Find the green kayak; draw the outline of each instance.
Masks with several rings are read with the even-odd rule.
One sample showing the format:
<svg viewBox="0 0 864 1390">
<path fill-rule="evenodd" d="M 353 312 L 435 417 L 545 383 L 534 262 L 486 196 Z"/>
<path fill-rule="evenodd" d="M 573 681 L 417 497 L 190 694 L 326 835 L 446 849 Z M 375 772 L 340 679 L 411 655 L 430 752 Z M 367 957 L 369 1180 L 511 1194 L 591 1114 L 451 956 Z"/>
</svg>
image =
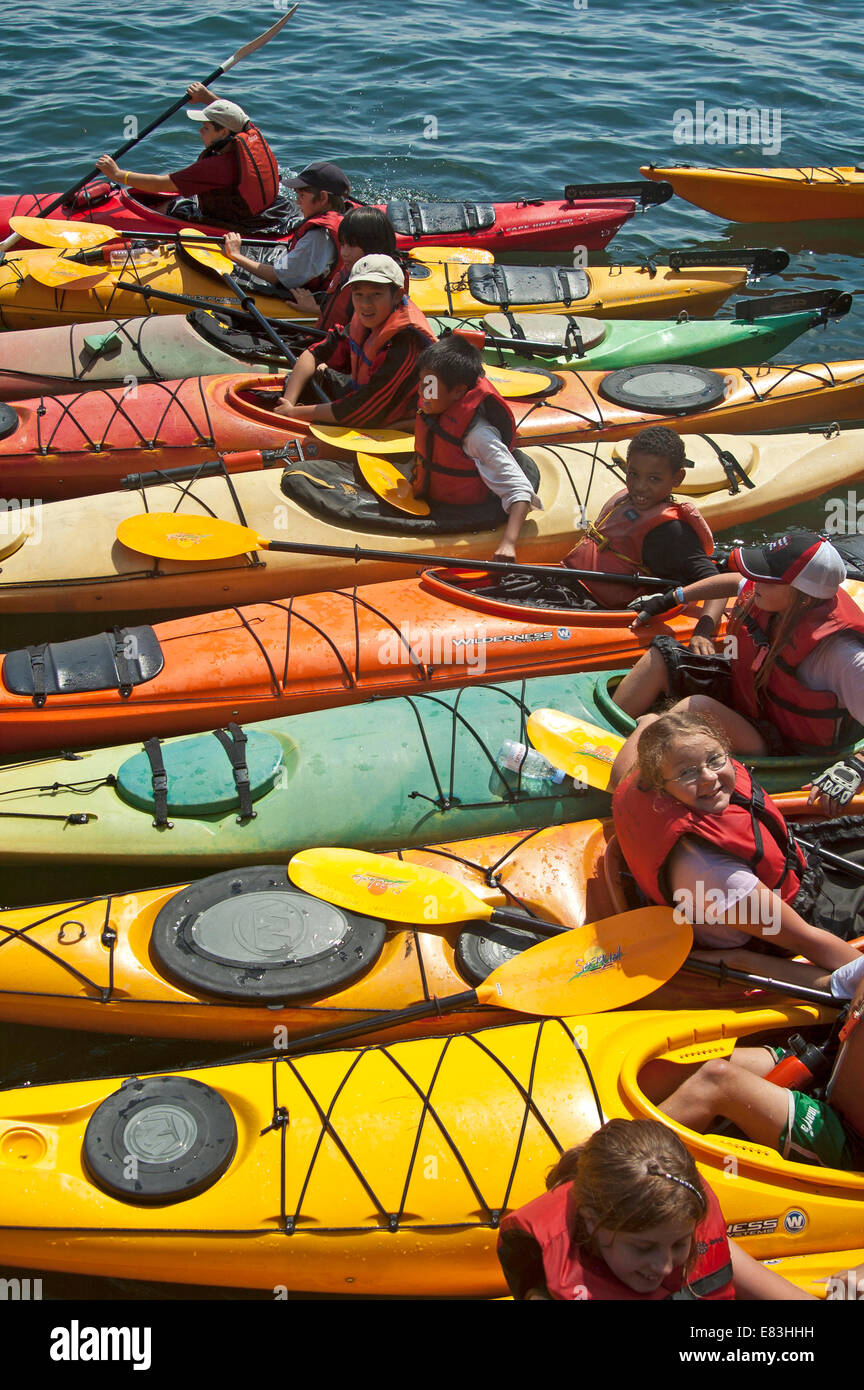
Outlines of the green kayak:
<svg viewBox="0 0 864 1390">
<path fill-rule="evenodd" d="M 542 365 L 560 369 L 613 370 L 635 365 L 670 362 L 716 367 L 749 366 L 767 361 L 811 328 L 847 314 L 851 306 L 851 297 L 834 290 L 750 300 L 736 305 L 734 318 L 695 320 L 683 313 L 678 320 L 601 320 L 561 314 L 529 314 L 495 313 L 469 320 L 440 316 L 430 319 L 439 335 L 446 329 L 471 328 L 488 336 L 483 358 L 488 364 L 521 367 Z M 490 343 L 488 337 L 513 341 L 513 348 L 501 341 Z M 531 347 L 520 348 L 520 339 Z"/>
<path fill-rule="evenodd" d="M 531 710 L 551 706 L 625 734 L 634 726 L 611 701 L 610 690 L 622 671 L 545 677 L 374 701 L 246 725 L 241 751 L 249 773 L 249 801 L 239 796 L 231 758 L 239 757 L 229 732 L 151 742 L 149 754 L 137 743 L 0 767 L 0 867 L 4 867 L 3 894 L 7 901 L 20 901 L 23 864 L 39 864 L 37 894 L 46 899 L 46 873 L 59 873 L 62 894 L 95 890 L 90 868 L 110 869 L 112 889 L 165 879 L 166 865 L 178 876 L 211 873 L 219 866 L 284 861 L 299 848 L 327 844 L 387 849 L 499 833 L 609 813 L 609 797 L 565 782 L 523 788 L 515 773 L 498 771 L 495 756 L 505 740 L 525 742 L 525 721 Z M 804 759 L 759 759 L 752 764 L 769 790 L 796 789 L 822 764 Z M 161 779 L 166 791 L 163 805 L 153 793 Z"/>
</svg>

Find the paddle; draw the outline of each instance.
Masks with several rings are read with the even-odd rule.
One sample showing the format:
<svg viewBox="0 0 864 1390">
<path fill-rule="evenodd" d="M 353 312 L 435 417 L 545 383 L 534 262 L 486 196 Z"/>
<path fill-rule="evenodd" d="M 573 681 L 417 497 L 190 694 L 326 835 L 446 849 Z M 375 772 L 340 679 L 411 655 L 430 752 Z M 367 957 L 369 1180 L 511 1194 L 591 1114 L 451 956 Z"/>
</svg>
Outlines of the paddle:
<svg viewBox="0 0 864 1390">
<path fill-rule="evenodd" d="M 9 227 L 21 237 L 39 246 L 77 251 L 94 248 L 118 237 L 117 231 L 110 226 L 85 222 L 63 221 L 44 221 L 34 216 L 12 216 L 9 220 Z"/>
<path fill-rule="evenodd" d="M 540 709 L 530 715 L 526 724 L 526 732 L 533 746 L 556 767 L 597 790 L 607 791 L 613 761 L 624 744 L 624 739 L 615 733 L 554 709 Z M 864 881 L 864 866 L 802 838 L 796 834 L 796 842 L 805 851 L 815 850 L 824 862 Z"/>
<path fill-rule="evenodd" d="M 373 491 L 390 505 L 406 513 L 417 516 L 428 516 L 431 507 L 425 500 L 414 496 L 409 482 L 402 473 L 385 459 L 366 453 L 358 452 L 357 459 L 358 466 L 363 477 Z"/>
<path fill-rule="evenodd" d="M 38 283 L 50 288 L 62 288 L 70 285 L 80 290 L 90 289 L 104 280 L 111 267 L 104 264 L 97 267 L 66 259 L 61 256 L 39 257 L 38 253 L 24 263 L 16 262 L 19 268 L 24 268 L 28 276 Z"/>
<path fill-rule="evenodd" d="M 312 422 L 309 426 L 310 433 L 320 441 L 349 452 L 402 453 L 413 454 L 415 449 L 414 434 L 399 430 L 377 429 L 359 430 L 349 427 L 333 425 L 322 425 Z"/>
<path fill-rule="evenodd" d="M 239 524 L 205 516 L 183 516 L 184 533 L 178 538 L 178 516 L 168 513 L 147 513 L 125 519 L 118 524 L 116 535 L 121 543 L 144 554 L 165 559 L 217 560 L 242 555 L 252 550 L 267 549 L 289 553 L 324 555 L 352 559 L 357 563 L 363 560 L 380 560 L 426 567 L 449 568 L 553 576 L 562 583 L 582 577 L 625 579 L 624 575 L 609 576 L 562 567 L 467 559 L 433 555 L 421 555 L 353 547 L 340 547 L 266 539 L 253 529 Z M 647 577 L 626 576 L 628 582 L 667 587 L 669 581 Z"/>
<path fill-rule="evenodd" d="M 202 85 L 207 87 L 245 58 L 264 46 L 281 30 L 298 8 L 297 3 L 273 25 L 255 39 L 239 49 L 202 81 Z M 185 94 L 165 110 L 142 130 L 113 153 L 112 158 L 117 161 L 127 152 L 187 103 L 188 99 Z M 79 189 L 92 179 L 100 177 L 99 171 L 92 167 L 84 176 L 49 203 L 36 214 L 39 218 L 45 218 L 58 207 L 70 200 Z M 0 254 L 4 253 L 16 244 L 20 237 L 14 232 L 0 243 Z"/>
<path fill-rule="evenodd" d="M 250 314 L 280 354 L 285 357 L 291 366 L 296 365 L 297 358 L 277 334 L 266 317 L 258 310 L 253 297 L 242 290 L 231 273 L 234 268 L 233 262 L 221 252 L 208 246 L 196 245 L 201 236 L 195 229 L 184 228 L 181 233 L 181 244 L 194 261 L 218 275 L 223 284 L 235 295 L 244 310 Z M 313 376 L 310 383 L 319 401 L 326 404 L 330 403 L 329 399 Z"/>
<path fill-rule="evenodd" d="M 739 970 L 729 967 L 723 962 L 710 962 L 688 957 L 682 967 L 686 971 L 719 978 L 722 983 L 728 980 L 748 984 L 768 991 L 781 993 L 794 998 L 836 1009 L 843 1008 L 848 1001 L 837 999 L 827 991 L 823 991 Z"/>
</svg>

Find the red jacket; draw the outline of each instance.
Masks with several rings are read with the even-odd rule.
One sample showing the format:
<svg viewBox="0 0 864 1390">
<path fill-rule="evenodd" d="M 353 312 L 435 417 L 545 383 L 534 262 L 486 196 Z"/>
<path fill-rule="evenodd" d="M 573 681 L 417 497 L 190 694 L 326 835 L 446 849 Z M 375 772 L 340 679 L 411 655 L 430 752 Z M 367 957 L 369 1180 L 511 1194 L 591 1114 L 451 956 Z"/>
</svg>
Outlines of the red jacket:
<svg viewBox="0 0 864 1390">
<path fill-rule="evenodd" d="M 341 256 L 341 250 L 338 240 L 338 231 L 343 215 L 332 210 L 328 210 L 305 219 L 295 228 L 286 244 L 288 250 L 293 250 L 301 238 L 314 228 L 321 228 L 327 233 L 330 239 L 335 260 L 335 268 L 338 269 Z M 311 291 L 320 290 L 332 282 L 334 271 L 332 267 L 324 274 L 306 283 L 305 287 Z"/>
<path fill-rule="evenodd" d="M 561 1184 L 503 1219 L 500 1226 L 499 1253 L 505 1247 L 507 1233 L 520 1232 L 532 1236 L 541 1250 L 546 1287 L 553 1298 L 563 1300 L 659 1300 L 696 1298 L 714 1300 L 734 1299 L 731 1253 L 726 1234 L 725 1221 L 716 1196 L 703 1179 L 702 1184 L 708 1204 L 707 1213 L 694 1230 L 696 1253 L 686 1284 L 682 1289 L 683 1269 L 673 1270 L 656 1292 L 640 1294 L 619 1280 L 603 1261 L 573 1244 L 571 1233 L 572 1215 L 571 1184 Z M 528 1292 L 523 1282 L 518 1288 L 510 1281 L 515 1271 L 508 1272 L 509 1259 L 504 1266 L 516 1298 Z"/>
<path fill-rule="evenodd" d="M 416 461 L 411 484 L 416 495 L 437 502 L 461 505 L 475 505 L 488 500 L 491 494 L 479 474 L 472 458 L 464 452 L 463 442 L 476 420 L 481 417 L 497 428 L 505 444 L 510 448 L 516 436 L 516 422 L 512 411 L 484 374 L 471 389 L 441 415 L 426 415 L 419 407 L 415 424 Z"/>
<path fill-rule="evenodd" d="M 587 528 L 587 533 L 564 559 L 563 563 L 570 568 L 605 572 L 635 574 L 644 569 L 643 548 L 645 539 L 654 528 L 673 520 L 681 520 L 693 528 L 707 556 L 713 552 L 714 542 L 711 530 L 699 511 L 691 503 L 667 499 L 645 512 L 639 512 L 632 504 L 629 493 L 626 489 L 614 496 L 605 504 L 595 522 Z M 598 603 L 611 608 L 622 607 L 640 592 L 635 585 L 622 586 L 609 582 L 589 580 L 584 583 Z"/>
<path fill-rule="evenodd" d="M 854 742 L 864 730 L 839 704 L 834 692 L 810 690 L 798 679 L 797 670 L 801 663 L 821 642 L 839 632 L 857 633 L 864 641 L 864 614 L 851 597 L 841 588 L 833 598 L 810 609 L 798 620 L 773 665 L 767 683 L 756 697 L 753 686 L 753 676 L 765 658 L 770 642 L 768 627 L 772 616 L 754 605 L 742 620 L 742 610 L 756 587 L 749 581 L 741 591 L 730 621 L 730 631 L 737 637 L 737 650 L 732 661 L 732 696 L 735 709 L 752 720 L 769 719 L 793 751 L 800 753 L 824 750 Z"/>
<path fill-rule="evenodd" d="M 367 384 L 382 364 L 387 346 L 396 333 L 409 329 L 422 339 L 424 344 L 435 340 L 435 335 L 424 314 L 412 301 L 404 299 L 377 329 L 369 331 L 356 313 L 352 317 L 349 329 L 352 379 L 355 387 Z"/>
<path fill-rule="evenodd" d="M 672 895 L 664 879 L 665 863 L 677 843 L 685 835 L 696 837 L 749 864 L 754 874 L 769 888 L 778 891 L 784 901 L 791 903 L 798 892 L 806 860 L 792 838 L 780 810 L 741 764 L 732 760 L 737 775 L 730 805 L 719 814 L 705 814 L 688 807 L 666 792 L 643 790 L 638 781 L 638 769 L 634 769 L 618 786 L 613 795 L 612 806 L 615 828 L 623 855 L 641 891 L 650 902 L 672 905 Z"/>
<path fill-rule="evenodd" d="M 242 223 L 251 216 L 256 216 L 275 201 L 279 190 L 279 172 L 276 157 L 261 133 L 250 121 L 243 130 L 217 142 L 202 153 L 201 159 L 221 153 L 234 151 L 237 167 L 237 184 L 233 187 L 224 187 L 198 191 L 198 202 L 202 217 L 218 223 Z"/>
</svg>

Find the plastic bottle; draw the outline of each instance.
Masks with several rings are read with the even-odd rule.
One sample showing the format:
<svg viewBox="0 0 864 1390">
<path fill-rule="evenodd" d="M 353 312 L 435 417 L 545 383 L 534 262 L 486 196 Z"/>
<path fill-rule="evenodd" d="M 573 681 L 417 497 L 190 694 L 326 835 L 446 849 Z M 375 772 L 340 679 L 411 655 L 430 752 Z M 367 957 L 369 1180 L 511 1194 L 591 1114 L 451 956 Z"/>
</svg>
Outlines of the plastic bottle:
<svg viewBox="0 0 864 1390">
<path fill-rule="evenodd" d="M 789 1051 L 765 1077 L 774 1084 L 791 1089 L 805 1090 L 827 1069 L 827 1059 L 821 1049 L 809 1043 L 799 1034 L 790 1037 L 787 1044 Z"/>
<path fill-rule="evenodd" d="M 566 775 L 564 771 L 556 768 L 538 752 L 522 743 L 506 740 L 500 747 L 496 756 L 496 766 L 502 771 L 508 771 L 518 775 L 521 769 L 521 789 L 527 793 L 548 793 L 563 782 Z"/>
</svg>

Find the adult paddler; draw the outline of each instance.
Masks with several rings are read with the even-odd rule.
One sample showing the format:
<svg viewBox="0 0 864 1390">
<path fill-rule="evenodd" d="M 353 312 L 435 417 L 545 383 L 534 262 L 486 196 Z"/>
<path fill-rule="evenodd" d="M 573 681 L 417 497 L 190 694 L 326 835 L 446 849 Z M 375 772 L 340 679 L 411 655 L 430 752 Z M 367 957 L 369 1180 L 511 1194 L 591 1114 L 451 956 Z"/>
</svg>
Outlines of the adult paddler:
<svg viewBox="0 0 864 1390">
<path fill-rule="evenodd" d="M 248 232 L 268 225 L 265 213 L 279 198 L 279 172 L 276 158 L 268 143 L 240 106 L 216 96 L 200 83 L 194 82 L 186 89 L 190 102 L 199 105 L 206 102 L 202 111 L 187 110 L 187 116 L 199 124 L 204 151 L 194 163 L 168 174 L 154 174 L 121 168 L 109 154 L 102 154 L 94 163 L 106 177 L 143 193 L 180 196 L 189 201 L 182 213 L 184 220 L 207 222 Z"/>
</svg>

